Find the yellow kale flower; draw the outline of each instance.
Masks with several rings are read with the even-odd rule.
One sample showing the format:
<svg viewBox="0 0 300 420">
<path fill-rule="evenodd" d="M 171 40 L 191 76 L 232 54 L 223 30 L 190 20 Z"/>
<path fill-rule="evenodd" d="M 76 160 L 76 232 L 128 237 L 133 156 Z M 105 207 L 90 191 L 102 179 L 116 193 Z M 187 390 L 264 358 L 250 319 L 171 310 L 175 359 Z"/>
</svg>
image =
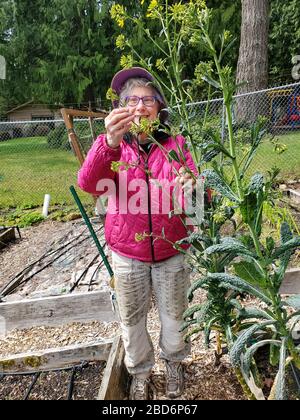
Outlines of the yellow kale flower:
<svg viewBox="0 0 300 420">
<path fill-rule="evenodd" d="M 215 223 L 222 224 L 226 221 L 227 218 L 225 212 L 221 210 L 213 214 L 213 219 Z"/>
<path fill-rule="evenodd" d="M 119 98 L 119 97 L 116 93 L 112 88 L 109 88 L 106 94 L 106 99 L 111 100 L 111 101 L 118 100 Z"/>
<path fill-rule="evenodd" d="M 131 165 L 125 162 L 119 161 L 114 161 L 112 162 L 111 163 L 111 170 L 114 172 L 119 172 L 121 170 L 125 171 L 129 169 Z"/>
<path fill-rule="evenodd" d="M 123 28 L 126 18 L 126 10 L 123 5 L 115 4 L 111 7 L 110 12 L 111 16 L 113 20 L 115 20 L 119 27 Z"/>
<path fill-rule="evenodd" d="M 186 5 L 184 5 L 180 3 L 177 3 L 171 6 L 170 7 L 170 11 L 175 21 L 180 21 L 184 19 L 186 12 Z"/>
<path fill-rule="evenodd" d="M 161 59 L 157 59 L 156 64 L 156 68 L 161 71 L 165 71 L 166 70 L 165 66 L 165 62 L 166 60 Z"/>
<path fill-rule="evenodd" d="M 204 84 L 204 80 L 203 78 L 204 76 L 208 76 L 212 77 L 213 69 L 213 62 L 211 61 L 207 62 L 201 62 L 196 66 L 195 71 L 195 83 L 200 86 Z"/>
<path fill-rule="evenodd" d="M 162 6 L 160 5 L 158 0 L 151 0 L 151 1 L 148 8 L 146 17 L 147 17 L 155 19 L 159 17 L 159 15 L 162 10 Z"/>
<path fill-rule="evenodd" d="M 151 133 L 159 128 L 160 122 L 158 118 L 152 121 L 147 118 L 142 117 L 140 120 L 139 124 L 137 124 L 133 123 L 129 131 L 133 134 L 137 135 L 142 133 L 146 133 L 148 135 L 152 134 Z"/>
<path fill-rule="evenodd" d="M 224 32 L 224 39 L 225 41 L 229 41 L 230 40 L 232 36 L 230 31 L 226 30 Z"/>
<path fill-rule="evenodd" d="M 117 48 L 121 49 L 119 50 L 124 50 L 126 45 L 126 41 L 127 42 L 124 35 L 122 34 L 120 35 L 116 38 L 116 44 Z"/>
<path fill-rule="evenodd" d="M 206 1 L 204 0 L 190 0 L 190 5 L 192 5 L 196 7 L 198 8 L 196 9 L 203 9 L 207 8 L 206 3 Z"/>
<path fill-rule="evenodd" d="M 142 233 L 136 233 L 135 236 L 135 240 L 136 242 L 140 242 L 144 240 L 149 236 L 146 232 Z"/>
<path fill-rule="evenodd" d="M 120 60 L 120 64 L 122 68 L 131 68 L 133 65 L 133 57 L 130 55 L 122 55 Z"/>
</svg>

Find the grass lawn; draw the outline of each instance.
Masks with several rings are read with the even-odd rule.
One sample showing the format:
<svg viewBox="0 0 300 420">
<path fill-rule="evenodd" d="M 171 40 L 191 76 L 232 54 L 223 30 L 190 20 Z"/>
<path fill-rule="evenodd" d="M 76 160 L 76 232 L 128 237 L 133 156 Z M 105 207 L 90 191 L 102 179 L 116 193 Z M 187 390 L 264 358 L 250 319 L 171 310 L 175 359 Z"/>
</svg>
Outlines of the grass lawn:
<svg viewBox="0 0 300 420">
<path fill-rule="evenodd" d="M 34 137 L 32 138 L 20 138 L 0 143 L 0 208 L 31 205 L 36 206 L 43 204 L 44 194 L 49 193 L 51 197 L 50 205 L 68 203 L 73 204 L 74 201 L 68 189 L 70 185 L 76 185 L 76 177 L 79 165 L 73 153 L 69 151 L 48 148 L 46 137 Z M 88 195 L 83 193 L 81 196 L 84 200 L 90 202 Z"/>
<path fill-rule="evenodd" d="M 42 206 L 45 193 L 52 195 L 50 205 L 59 204 L 75 204 L 69 190 L 69 185 L 76 185 L 76 177 L 79 165 L 73 153 L 69 151 L 48 148 L 46 137 L 34 137 L 32 138 L 20 138 L 0 143 L 0 208 L 23 206 Z M 249 173 L 260 171 L 265 172 L 275 165 L 281 168 L 281 176 L 282 180 L 294 177 L 300 178 L 300 132 L 277 136 L 280 143 L 286 144 L 288 148 L 283 154 L 279 155 L 274 151 L 274 146 L 267 138 L 260 146 L 258 152 L 250 168 Z M 79 193 L 85 203 L 91 203 L 90 195 L 83 193 Z"/>
<path fill-rule="evenodd" d="M 287 180 L 295 177 L 300 179 L 300 129 L 298 131 L 283 135 L 279 135 L 275 136 L 279 143 L 285 144 L 287 146 L 287 150 L 283 153 L 279 154 L 274 151 L 274 145 L 266 138 L 259 147 L 258 152 L 253 161 L 249 169 L 252 173 L 258 171 L 265 172 L 274 166 L 281 168 L 280 178 L 283 180 Z"/>
</svg>

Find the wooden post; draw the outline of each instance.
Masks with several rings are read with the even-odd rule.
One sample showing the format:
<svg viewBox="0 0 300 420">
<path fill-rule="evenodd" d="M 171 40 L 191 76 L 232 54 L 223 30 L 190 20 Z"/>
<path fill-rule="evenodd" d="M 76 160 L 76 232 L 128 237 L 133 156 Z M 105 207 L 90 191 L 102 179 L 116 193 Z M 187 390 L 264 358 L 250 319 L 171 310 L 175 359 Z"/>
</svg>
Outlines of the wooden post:
<svg viewBox="0 0 300 420">
<path fill-rule="evenodd" d="M 124 360 L 125 352 L 121 337 L 120 336 L 115 338 L 111 350 L 109 358 L 107 362 L 98 396 L 98 400 L 124 400 L 127 396 L 129 380 L 129 375 L 127 370 L 124 364 Z"/>
<path fill-rule="evenodd" d="M 81 166 L 83 164 L 85 157 L 76 134 L 74 130 L 73 117 L 84 117 L 90 120 L 90 125 L 93 118 L 104 118 L 109 114 L 105 111 L 97 112 L 87 111 L 83 111 L 63 108 L 60 110 L 62 115 L 67 129 L 70 142 L 74 152 Z"/>
</svg>

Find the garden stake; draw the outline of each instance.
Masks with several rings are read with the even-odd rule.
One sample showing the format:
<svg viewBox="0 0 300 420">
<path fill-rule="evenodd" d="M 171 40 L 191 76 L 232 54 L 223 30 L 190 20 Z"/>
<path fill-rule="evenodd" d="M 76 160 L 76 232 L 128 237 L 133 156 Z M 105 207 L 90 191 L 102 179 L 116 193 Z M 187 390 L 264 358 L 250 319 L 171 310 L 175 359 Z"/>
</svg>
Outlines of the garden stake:
<svg viewBox="0 0 300 420">
<path fill-rule="evenodd" d="M 110 287 L 114 290 L 114 274 L 112 269 L 109 263 L 102 247 L 96 235 L 92 225 L 85 210 L 77 193 L 73 185 L 72 187 L 71 185 L 70 190 L 74 198 L 82 216 L 88 228 L 95 243 L 105 265 L 107 269 L 110 276 Z M 114 313 L 115 311 L 118 315 L 118 310 L 115 291 L 111 289 L 110 293 L 111 302 Z"/>
<path fill-rule="evenodd" d="M 113 271 L 109 263 L 101 245 L 96 235 L 92 225 L 86 212 L 76 191 L 74 187 L 72 186 L 71 185 L 70 190 L 74 198 L 82 216 L 87 226 L 94 241 L 101 256 L 110 276 L 111 276 L 111 280 L 113 280 Z"/>
</svg>

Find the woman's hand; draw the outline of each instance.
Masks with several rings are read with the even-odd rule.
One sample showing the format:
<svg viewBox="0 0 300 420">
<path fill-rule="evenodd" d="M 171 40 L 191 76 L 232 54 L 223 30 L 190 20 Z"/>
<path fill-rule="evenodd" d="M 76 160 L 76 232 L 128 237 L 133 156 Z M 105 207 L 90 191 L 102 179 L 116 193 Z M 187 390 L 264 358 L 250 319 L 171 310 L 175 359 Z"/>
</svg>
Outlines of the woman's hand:
<svg viewBox="0 0 300 420">
<path fill-rule="evenodd" d="M 128 108 L 121 108 L 115 109 L 105 118 L 106 135 L 108 147 L 109 146 L 113 148 L 117 148 L 120 144 L 122 140 L 124 135 L 129 129 L 134 118 L 134 114 L 129 112 Z"/>
<path fill-rule="evenodd" d="M 175 178 L 175 182 L 179 184 L 181 184 L 183 189 L 186 189 L 187 187 L 194 186 L 194 185 L 196 181 L 195 179 L 189 171 L 185 167 L 181 167 L 178 172 L 179 172 L 179 175 Z"/>
</svg>

